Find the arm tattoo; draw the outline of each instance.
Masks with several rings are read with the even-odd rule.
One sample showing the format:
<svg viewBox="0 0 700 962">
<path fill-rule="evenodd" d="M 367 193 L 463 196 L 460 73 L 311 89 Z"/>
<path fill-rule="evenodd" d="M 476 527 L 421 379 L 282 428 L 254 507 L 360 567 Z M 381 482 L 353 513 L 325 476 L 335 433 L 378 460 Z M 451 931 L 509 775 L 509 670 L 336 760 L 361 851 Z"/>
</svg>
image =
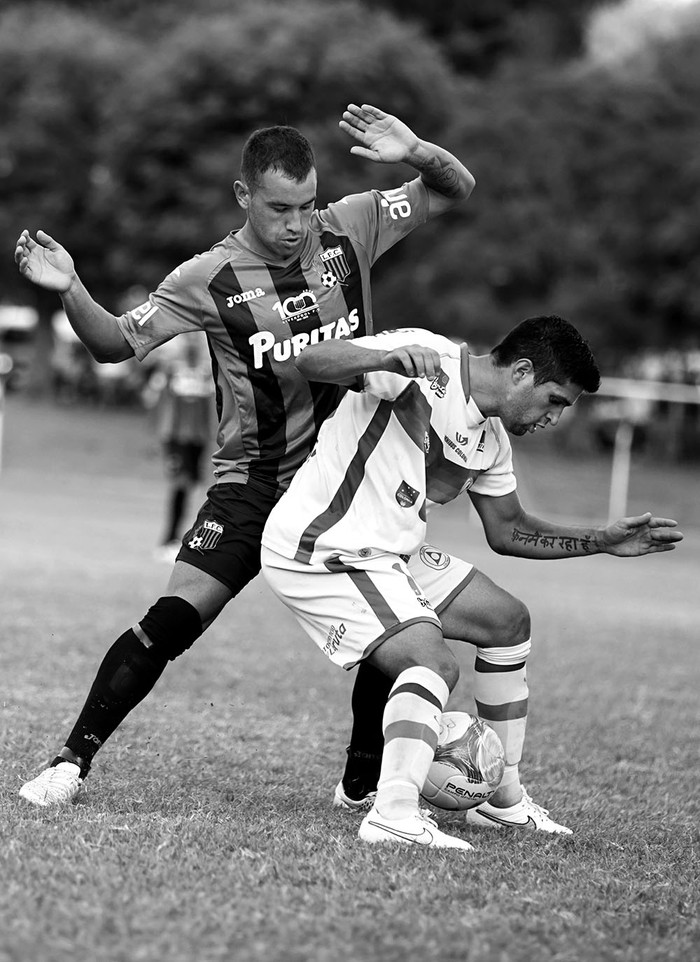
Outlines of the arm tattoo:
<svg viewBox="0 0 700 962">
<path fill-rule="evenodd" d="M 438 157 L 433 157 L 419 168 L 423 180 L 426 186 L 447 197 L 458 196 L 460 188 L 460 180 L 459 175 L 453 164 L 443 162 Z"/>
<path fill-rule="evenodd" d="M 591 549 L 598 546 L 596 539 L 586 536 L 579 537 L 573 536 L 551 536 L 543 535 L 538 532 L 527 532 L 514 528 L 511 535 L 511 541 L 535 545 L 539 544 L 544 548 L 554 549 L 556 547 L 566 552 L 575 552 L 580 549 L 584 554 L 590 553 Z"/>
</svg>

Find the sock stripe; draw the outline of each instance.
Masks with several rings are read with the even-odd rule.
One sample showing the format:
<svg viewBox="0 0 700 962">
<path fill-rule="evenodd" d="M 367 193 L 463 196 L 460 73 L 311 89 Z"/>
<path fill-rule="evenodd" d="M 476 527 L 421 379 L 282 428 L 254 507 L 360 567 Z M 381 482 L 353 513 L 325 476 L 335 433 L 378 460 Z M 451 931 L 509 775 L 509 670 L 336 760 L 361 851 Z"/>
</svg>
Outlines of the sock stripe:
<svg viewBox="0 0 700 962">
<path fill-rule="evenodd" d="M 434 752 L 438 742 L 438 735 L 433 729 L 423 723 L 403 719 L 389 724 L 385 730 L 385 745 L 394 739 L 401 738 L 417 740 L 427 743 Z"/>
<path fill-rule="evenodd" d="M 485 721 L 507 721 L 513 719 L 526 717 L 528 713 L 528 698 L 521 700 L 498 705 L 487 705 L 475 699 L 477 710 L 479 717 Z"/>
<path fill-rule="evenodd" d="M 433 705 L 441 712 L 443 711 L 443 703 L 432 691 L 417 683 L 406 682 L 392 689 L 389 696 L 389 700 L 400 694 L 414 694 Z"/>
<path fill-rule="evenodd" d="M 474 668 L 475 672 L 490 673 L 495 673 L 515 671 L 523 669 L 526 663 L 523 661 L 513 664 L 496 664 L 482 660 L 478 655 L 475 659 Z"/>
</svg>

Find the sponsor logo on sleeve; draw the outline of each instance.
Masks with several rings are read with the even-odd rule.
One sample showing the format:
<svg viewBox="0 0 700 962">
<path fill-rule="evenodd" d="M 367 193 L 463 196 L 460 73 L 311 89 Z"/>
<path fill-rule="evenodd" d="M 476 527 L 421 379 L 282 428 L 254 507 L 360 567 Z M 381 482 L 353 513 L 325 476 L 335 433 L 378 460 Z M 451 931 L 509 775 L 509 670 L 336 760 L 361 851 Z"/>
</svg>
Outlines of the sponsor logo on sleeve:
<svg viewBox="0 0 700 962">
<path fill-rule="evenodd" d="M 412 210 L 407 195 L 402 187 L 390 190 L 380 191 L 381 197 L 381 206 L 386 209 L 393 220 L 410 217 Z"/>
<path fill-rule="evenodd" d="M 139 326 L 143 326 L 155 313 L 159 309 L 157 304 L 153 304 L 150 300 L 130 311 L 132 317 L 137 321 Z"/>
</svg>

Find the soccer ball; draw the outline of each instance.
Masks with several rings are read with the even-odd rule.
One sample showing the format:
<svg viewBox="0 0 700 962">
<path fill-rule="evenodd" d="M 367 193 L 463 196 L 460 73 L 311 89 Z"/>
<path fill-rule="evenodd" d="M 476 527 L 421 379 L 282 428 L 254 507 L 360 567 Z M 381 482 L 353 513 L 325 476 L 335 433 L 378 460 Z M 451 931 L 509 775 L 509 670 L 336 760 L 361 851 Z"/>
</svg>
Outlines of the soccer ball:
<svg viewBox="0 0 700 962">
<path fill-rule="evenodd" d="M 487 801 L 494 793 L 501 781 L 505 766 L 505 759 L 502 745 L 496 733 L 479 719 L 465 712 L 454 711 L 442 714 L 438 745 L 422 793 L 423 798 L 436 807 L 449 810 L 466 810 Z"/>
</svg>

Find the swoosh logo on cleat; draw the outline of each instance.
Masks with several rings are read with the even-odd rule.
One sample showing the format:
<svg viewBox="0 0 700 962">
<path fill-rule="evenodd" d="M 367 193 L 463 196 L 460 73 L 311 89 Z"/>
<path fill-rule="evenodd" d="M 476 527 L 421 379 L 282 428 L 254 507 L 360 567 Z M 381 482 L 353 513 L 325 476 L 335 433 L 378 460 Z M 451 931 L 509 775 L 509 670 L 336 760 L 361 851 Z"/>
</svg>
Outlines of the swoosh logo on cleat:
<svg viewBox="0 0 700 962">
<path fill-rule="evenodd" d="M 424 828 L 421 833 L 417 835 L 390 828 L 388 825 L 369 820 L 367 823 L 381 829 L 386 832 L 407 841 L 418 844 L 429 844 L 433 842 L 434 838 L 431 832 Z"/>
<path fill-rule="evenodd" d="M 537 824 L 533 818 L 528 814 L 527 821 L 520 823 L 509 821 L 498 817 L 480 809 L 478 811 L 480 816 L 500 825 L 507 827 L 522 828 L 532 827 L 537 829 Z"/>
</svg>

